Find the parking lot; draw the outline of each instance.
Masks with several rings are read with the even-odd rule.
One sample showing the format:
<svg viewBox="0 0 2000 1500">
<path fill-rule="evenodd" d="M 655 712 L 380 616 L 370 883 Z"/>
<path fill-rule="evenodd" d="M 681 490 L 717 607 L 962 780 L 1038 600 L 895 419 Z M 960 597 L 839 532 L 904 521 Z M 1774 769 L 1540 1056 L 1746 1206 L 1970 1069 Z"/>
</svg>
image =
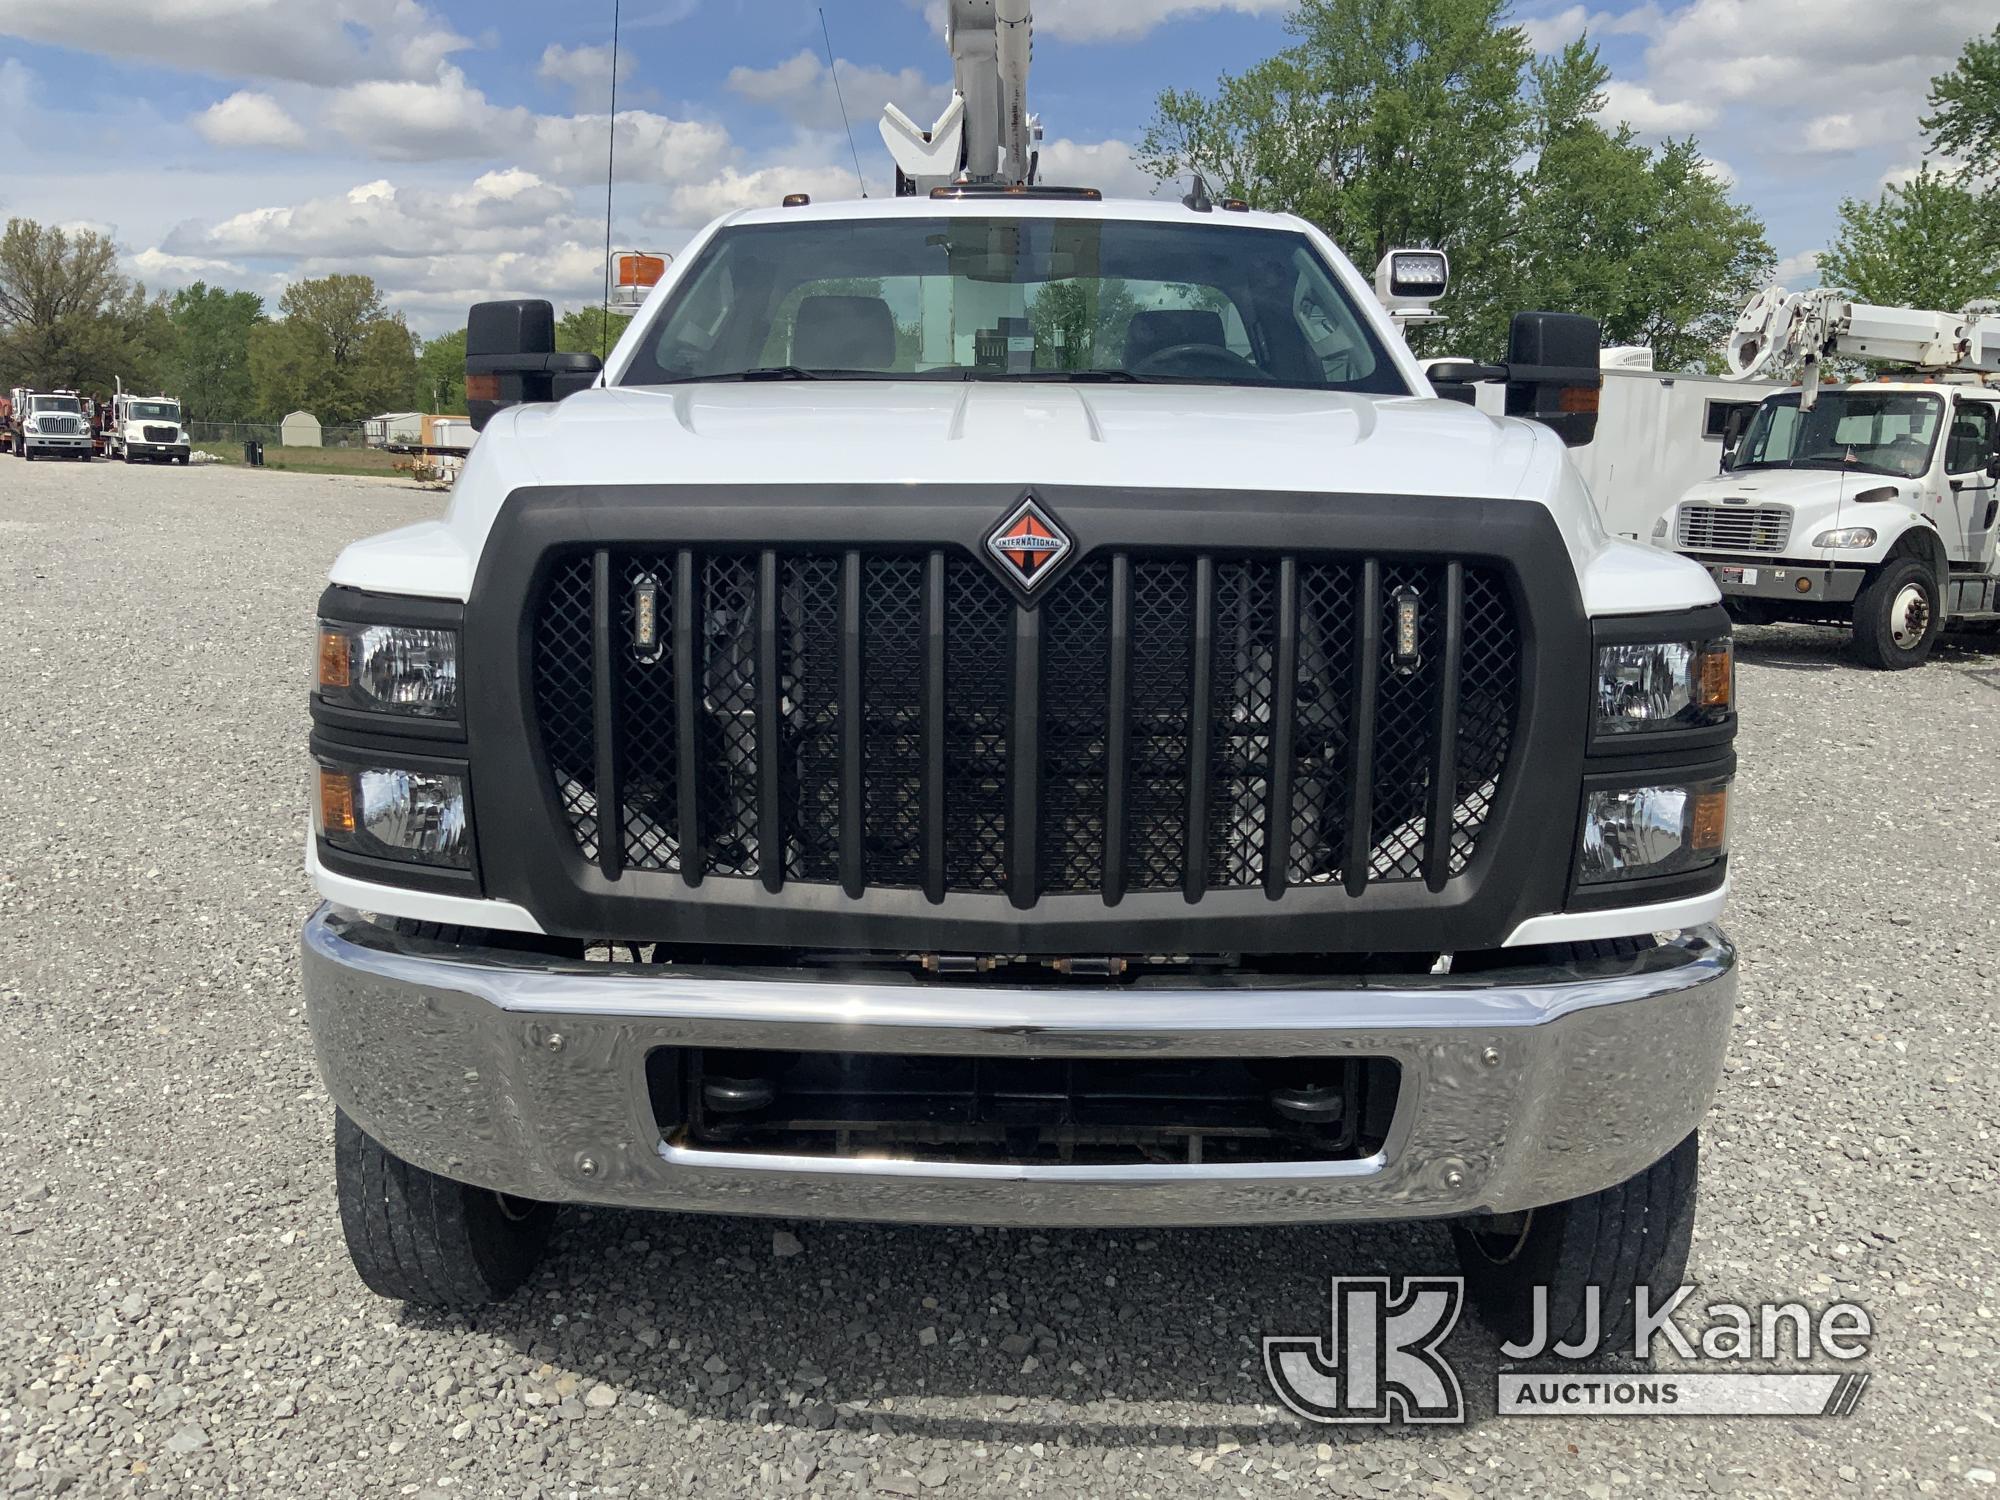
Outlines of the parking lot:
<svg viewBox="0 0 2000 1500">
<path fill-rule="evenodd" d="M 1330 1275 L 1455 1270 L 1447 1236 L 1436 1226 L 1092 1234 L 884 1228 L 571 1212 L 546 1270 L 510 1306 L 466 1320 L 413 1313 L 370 1296 L 348 1268 L 331 1190 L 330 1127 L 298 994 L 295 931 L 314 901 L 304 877 L 308 636 L 324 571 L 344 541 L 436 514 L 443 497 L 352 478 L 0 461 L 0 1338 L 0 1484 L 9 1494 L 594 1495 L 769 1493 L 1633 1496 L 1998 1493 L 2000 1269 L 2000 651 L 1953 643 L 1924 671 L 1892 677 L 1854 667 L 1832 631 L 1747 632 L 1732 928 L 1745 959 L 1729 1076 L 1708 1129 L 1693 1271 L 1705 1300 L 1858 1300 L 1876 1320 L 1867 1396 L 1850 1419 L 1506 1418 L 1492 1415 L 1493 1357 L 1470 1327 L 1451 1345 L 1474 1410 L 1463 1429 L 1311 1429 L 1280 1410 L 1260 1374 L 1260 1336 L 1323 1331 Z"/>
</svg>

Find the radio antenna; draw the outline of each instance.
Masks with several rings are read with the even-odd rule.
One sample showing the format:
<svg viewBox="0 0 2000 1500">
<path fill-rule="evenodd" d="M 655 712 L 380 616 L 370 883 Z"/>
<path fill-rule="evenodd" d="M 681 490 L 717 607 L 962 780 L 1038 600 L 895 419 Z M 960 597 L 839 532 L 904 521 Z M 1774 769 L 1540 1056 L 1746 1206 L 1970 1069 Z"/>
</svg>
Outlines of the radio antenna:
<svg viewBox="0 0 2000 1500">
<path fill-rule="evenodd" d="M 862 199 L 866 199 L 868 195 L 859 156 L 838 75 L 837 66 L 824 6 L 820 6 L 819 11 L 826 48 L 829 68 L 854 161 L 854 165 Z"/>
<path fill-rule="evenodd" d="M 610 126 L 608 134 L 604 295 L 600 325 L 601 358 L 608 363 L 609 351 L 609 324 L 613 271 L 613 212 L 615 184 L 617 92 L 622 14 L 622 0 L 614 0 L 614 21 L 610 77 Z"/>
</svg>

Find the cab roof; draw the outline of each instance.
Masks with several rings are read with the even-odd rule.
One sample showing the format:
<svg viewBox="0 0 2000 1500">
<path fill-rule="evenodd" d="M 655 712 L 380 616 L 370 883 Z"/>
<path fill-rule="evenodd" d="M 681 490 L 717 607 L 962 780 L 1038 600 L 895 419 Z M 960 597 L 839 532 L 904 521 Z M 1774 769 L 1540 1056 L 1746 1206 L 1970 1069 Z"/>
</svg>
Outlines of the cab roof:
<svg viewBox="0 0 2000 1500">
<path fill-rule="evenodd" d="M 989 193 L 947 198 L 920 196 L 825 201 L 790 207 L 777 205 L 740 211 L 722 221 L 726 227 L 814 222 L 845 222 L 907 218 L 996 218 L 1101 220 L 1300 230 L 1306 223 L 1294 215 L 1224 208 L 1220 199 L 1206 214 L 1187 207 L 1178 196 L 1153 199 L 1115 198 L 1090 199 L 1038 194 L 1033 189 L 1023 193 Z"/>
</svg>

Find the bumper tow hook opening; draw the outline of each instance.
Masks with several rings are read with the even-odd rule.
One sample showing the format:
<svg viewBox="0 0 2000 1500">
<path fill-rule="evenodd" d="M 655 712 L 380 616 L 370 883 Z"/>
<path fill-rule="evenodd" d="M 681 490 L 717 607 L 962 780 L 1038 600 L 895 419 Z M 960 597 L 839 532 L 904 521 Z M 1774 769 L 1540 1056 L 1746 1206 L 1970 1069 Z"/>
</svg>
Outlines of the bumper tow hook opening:
<svg viewBox="0 0 2000 1500">
<path fill-rule="evenodd" d="M 769 1079 L 706 1078 L 701 1086 L 704 1106 L 711 1112 L 727 1115 L 747 1115 L 769 1108 L 776 1099 L 776 1085 Z"/>
</svg>

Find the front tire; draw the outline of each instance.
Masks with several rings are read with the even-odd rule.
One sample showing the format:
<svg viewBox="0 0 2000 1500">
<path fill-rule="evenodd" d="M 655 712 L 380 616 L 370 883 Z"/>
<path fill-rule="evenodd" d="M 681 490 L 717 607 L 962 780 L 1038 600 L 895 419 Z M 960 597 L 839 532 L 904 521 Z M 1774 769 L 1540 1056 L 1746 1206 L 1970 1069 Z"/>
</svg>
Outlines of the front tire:
<svg viewBox="0 0 2000 1500">
<path fill-rule="evenodd" d="M 336 1110 L 335 1153 L 339 1209 L 350 1258 L 365 1285 L 382 1297 L 453 1311 L 469 1311 L 506 1300 L 532 1275 L 545 1253 L 555 1215 L 554 1205 L 516 1200 L 432 1174 L 398 1158 L 362 1132 L 344 1113 Z"/>
<path fill-rule="evenodd" d="M 1649 1287 L 1649 1306 L 1657 1310 L 1683 1284 L 1694 1222 L 1699 1159 L 1698 1134 L 1692 1134 L 1662 1160 L 1623 1183 L 1591 1195 L 1509 1217 L 1504 1228 L 1493 1221 L 1459 1221 L 1450 1226 L 1470 1300 L 1486 1326 L 1504 1341 L 1523 1344 L 1534 1330 L 1534 1288 L 1547 1287 L 1547 1327 L 1552 1341 L 1577 1343 L 1588 1328 L 1588 1288 L 1599 1290 L 1599 1350 L 1631 1350 L 1639 1287 Z"/>
<path fill-rule="evenodd" d="M 1860 593 L 1854 605 L 1854 634 L 1857 653 L 1863 662 L 1880 670 L 1897 671 L 1919 667 L 1928 659 L 1946 624 L 1939 582 L 1933 570 L 1919 558 L 1904 556 L 1890 559 Z"/>
</svg>

